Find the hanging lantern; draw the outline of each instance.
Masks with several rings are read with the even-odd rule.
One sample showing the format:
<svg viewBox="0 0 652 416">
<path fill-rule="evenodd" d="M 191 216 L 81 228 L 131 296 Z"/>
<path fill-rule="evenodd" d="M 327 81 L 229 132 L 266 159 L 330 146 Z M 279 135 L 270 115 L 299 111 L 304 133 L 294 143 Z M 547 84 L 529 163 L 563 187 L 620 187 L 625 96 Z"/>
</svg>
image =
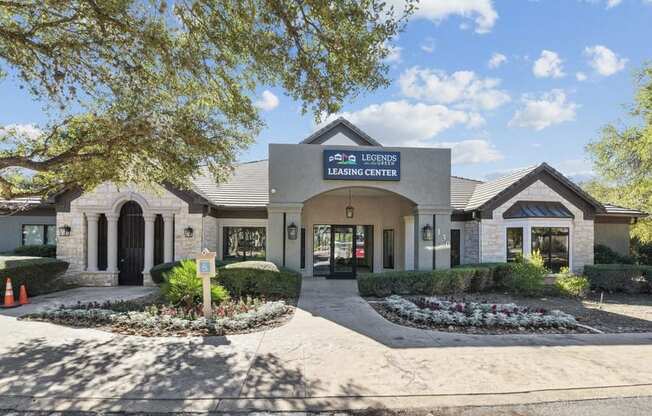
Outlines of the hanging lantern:
<svg viewBox="0 0 652 416">
<path fill-rule="evenodd" d="M 192 227 L 189 226 L 184 229 L 184 236 L 187 238 L 192 238 L 194 233 L 194 231 Z"/>
<path fill-rule="evenodd" d="M 287 228 L 287 235 L 289 240 L 296 240 L 298 235 L 298 227 L 293 223 L 291 223 Z"/>
<path fill-rule="evenodd" d="M 66 237 L 70 236 L 71 232 L 71 227 L 68 225 L 64 225 L 58 228 L 59 236 L 62 237 Z"/>
<path fill-rule="evenodd" d="M 354 218 L 354 208 L 351 203 L 351 191 L 349 188 L 349 201 L 348 205 L 345 210 L 347 219 L 351 219 Z"/>
<path fill-rule="evenodd" d="M 427 225 L 422 228 L 422 237 L 423 241 L 432 241 L 433 239 L 433 230 L 429 223 Z"/>
</svg>

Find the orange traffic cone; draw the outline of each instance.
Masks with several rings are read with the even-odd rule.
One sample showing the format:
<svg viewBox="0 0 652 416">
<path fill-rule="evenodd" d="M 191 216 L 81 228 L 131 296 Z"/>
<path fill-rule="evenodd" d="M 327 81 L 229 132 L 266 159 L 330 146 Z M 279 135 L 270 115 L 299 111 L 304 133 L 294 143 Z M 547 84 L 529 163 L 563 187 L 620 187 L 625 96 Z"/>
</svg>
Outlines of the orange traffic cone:
<svg viewBox="0 0 652 416">
<path fill-rule="evenodd" d="M 19 294 L 19 304 L 22 305 L 29 304 L 29 300 L 27 295 L 26 286 L 23 284 L 21 284 Z"/>
<path fill-rule="evenodd" d="M 5 308 L 11 308 L 15 307 L 20 306 L 19 304 L 15 302 L 14 297 L 13 290 L 10 278 L 7 278 L 6 283 L 6 289 L 5 291 L 4 304 L 0 307 Z"/>
</svg>

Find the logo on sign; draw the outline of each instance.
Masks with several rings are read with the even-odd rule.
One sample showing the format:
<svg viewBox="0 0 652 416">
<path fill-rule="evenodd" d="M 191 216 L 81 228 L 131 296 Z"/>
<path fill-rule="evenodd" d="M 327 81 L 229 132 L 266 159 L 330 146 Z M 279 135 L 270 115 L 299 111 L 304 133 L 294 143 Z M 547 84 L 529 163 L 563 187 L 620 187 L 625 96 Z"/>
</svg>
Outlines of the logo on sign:
<svg viewBox="0 0 652 416">
<path fill-rule="evenodd" d="M 355 165 L 357 164 L 357 160 L 356 156 L 352 154 L 340 153 L 336 153 L 336 154 L 329 156 L 329 162 L 333 162 L 339 165 Z"/>
<path fill-rule="evenodd" d="M 363 180 L 386 181 L 396 181 L 400 180 L 400 152 L 384 151 L 360 151 L 354 150 L 345 152 L 341 151 L 328 149 L 324 151 L 323 155 L 324 171 L 324 179 L 343 180 Z"/>
</svg>

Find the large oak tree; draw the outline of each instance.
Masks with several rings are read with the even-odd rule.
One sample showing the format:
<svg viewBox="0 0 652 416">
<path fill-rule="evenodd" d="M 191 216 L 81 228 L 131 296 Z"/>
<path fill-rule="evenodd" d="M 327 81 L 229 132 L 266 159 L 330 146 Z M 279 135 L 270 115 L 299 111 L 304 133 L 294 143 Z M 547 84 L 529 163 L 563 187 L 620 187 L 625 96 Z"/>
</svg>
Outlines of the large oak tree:
<svg viewBox="0 0 652 416">
<path fill-rule="evenodd" d="M 219 181 L 229 170 L 239 150 L 247 146 L 263 125 L 253 101 L 261 86 L 279 86 L 294 99 L 302 103 L 303 111 L 319 115 L 338 111 L 344 100 L 388 84 L 384 59 L 388 54 L 387 42 L 400 31 L 413 7 L 410 1 L 405 10 L 393 11 L 380 0 L 180 0 L 168 2 L 161 0 L 0 0 L 0 80 L 18 83 L 43 104 L 49 123 L 40 126 L 41 134 L 29 134 L 21 129 L 4 128 L 0 134 L 0 197 L 7 199 L 50 194 L 71 185 L 89 189 L 104 181 L 125 182 L 167 182 L 186 187 L 201 166 L 207 166 Z"/>
<path fill-rule="evenodd" d="M 608 125 L 603 128 L 601 137 L 589 144 L 587 149 L 594 161 L 594 166 L 599 178 L 585 185 L 586 189 L 599 199 L 603 201 L 638 209 L 652 214 L 652 66 L 648 66 L 637 75 L 638 90 L 630 114 L 636 122 L 629 125 Z M 652 220 L 647 217 L 632 228 L 632 235 L 643 242 L 652 242 Z"/>
</svg>

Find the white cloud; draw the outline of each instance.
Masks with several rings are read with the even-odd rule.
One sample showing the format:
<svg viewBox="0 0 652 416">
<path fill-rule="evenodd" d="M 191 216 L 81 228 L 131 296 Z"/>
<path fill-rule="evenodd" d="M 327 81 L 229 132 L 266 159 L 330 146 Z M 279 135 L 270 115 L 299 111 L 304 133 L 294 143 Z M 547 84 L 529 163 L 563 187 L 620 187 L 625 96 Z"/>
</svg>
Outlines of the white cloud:
<svg viewBox="0 0 652 416">
<path fill-rule="evenodd" d="M 8 136 L 16 136 L 20 138 L 35 139 L 41 135 L 44 132 L 33 124 L 10 124 L 8 125 L 0 126 L 0 138 Z"/>
<path fill-rule="evenodd" d="M 473 19 L 475 23 L 475 32 L 482 34 L 490 32 L 498 18 L 498 14 L 494 8 L 492 0 L 423 0 L 416 5 L 417 9 L 412 18 L 419 18 L 428 19 L 436 23 L 438 23 L 452 16 L 460 16 L 466 19 Z M 394 6 L 398 10 L 403 10 L 404 4 L 404 0 L 388 0 L 387 3 Z M 462 28 L 469 25 L 463 22 Z"/>
<path fill-rule="evenodd" d="M 452 164 L 473 164 L 497 161 L 504 158 L 503 154 L 488 141 L 483 139 L 472 139 L 455 142 L 437 142 L 432 144 L 432 147 L 451 148 Z"/>
<path fill-rule="evenodd" d="M 619 5 L 622 1 L 623 0 L 607 0 L 607 9 L 612 8 Z"/>
<path fill-rule="evenodd" d="M 498 53 L 493 53 L 488 63 L 488 67 L 492 69 L 498 68 L 498 67 L 507 62 L 507 58 L 504 54 Z"/>
<path fill-rule="evenodd" d="M 581 82 L 586 81 L 587 79 L 587 75 L 583 72 L 577 72 L 576 75 L 576 79 Z"/>
<path fill-rule="evenodd" d="M 555 124 L 574 120 L 576 115 L 577 104 L 567 101 L 566 95 L 563 90 L 557 89 L 553 89 L 537 98 L 533 97 L 525 96 L 522 99 L 524 106 L 518 110 L 508 124 L 511 127 L 519 127 L 532 128 L 536 130 L 541 130 Z"/>
<path fill-rule="evenodd" d="M 405 100 L 399 100 L 370 105 L 358 111 L 346 112 L 330 116 L 323 123 L 331 121 L 340 116 L 344 117 L 367 132 L 373 137 L 377 138 L 382 144 L 390 146 L 433 146 L 431 139 L 441 132 L 456 126 L 463 126 L 471 128 L 479 127 L 484 124 L 484 119 L 477 113 L 451 109 L 443 105 L 432 105 L 421 103 L 412 104 Z"/>
<path fill-rule="evenodd" d="M 541 78 L 546 77 L 559 78 L 564 76 L 562 61 L 556 52 L 547 50 L 542 50 L 540 57 L 535 62 L 532 69 L 535 76 Z"/>
<path fill-rule="evenodd" d="M 398 46 L 390 45 L 385 45 L 388 51 L 388 54 L 386 58 L 385 57 L 385 62 L 390 63 L 396 63 L 401 61 L 401 58 L 402 48 Z"/>
<path fill-rule="evenodd" d="M 265 111 L 270 111 L 274 109 L 279 106 L 279 101 L 278 97 L 268 90 L 264 90 L 262 94 L 261 99 L 255 102 L 254 105 L 259 108 Z"/>
<path fill-rule="evenodd" d="M 624 69 L 628 60 L 624 58 L 620 58 L 610 49 L 602 45 L 597 45 L 585 48 L 584 53 L 589 59 L 589 65 L 599 74 L 605 76 L 610 76 Z"/>
<path fill-rule="evenodd" d="M 566 176 L 576 183 L 583 182 L 594 177 L 595 175 L 592 164 L 588 159 L 570 159 L 561 161 L 553 164 L 553 167 L 561 172 Z"/>
<path fill-rule="evenodd" d="M 420 47 L 422 51 L 427 52 L 425 53 L 430 53 L 434 52 L 435 48 L 435 41 L 432 37 L 427 37 L 421 45 Z"/>
<path fill-rule="evenodd" d="M 500 79 L 478 77 L 473 71 L 458 71 L 449 75 L 445 71 L 428 69 L 417 67 L 412 67 L 399 76 L 399 85 L 403 94 L 407 97 L 418 99 L 433 103 L 446 104 L 454 104 L 460 107 L 467 107 L 488 110 L 494 109 L 510 101 L 510 96 L 504 91 L 497 88 L 500 83 Z"/>
</svg>

